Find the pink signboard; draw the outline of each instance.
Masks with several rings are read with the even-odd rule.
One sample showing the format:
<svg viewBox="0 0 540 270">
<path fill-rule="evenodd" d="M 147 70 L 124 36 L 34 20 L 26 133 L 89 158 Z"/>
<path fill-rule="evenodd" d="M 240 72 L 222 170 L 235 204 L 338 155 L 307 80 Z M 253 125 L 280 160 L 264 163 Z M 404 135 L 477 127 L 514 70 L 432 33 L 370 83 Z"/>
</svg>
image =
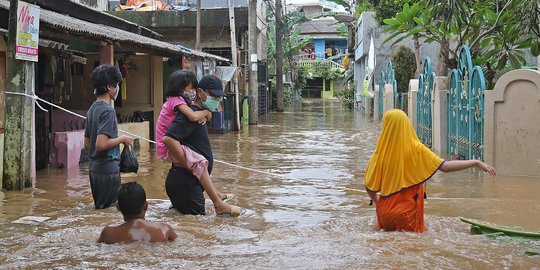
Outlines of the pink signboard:
<svg viewBox="0 0 540 270">
<path fill-rule="evenodd" d="M 35 5 L 30 4 L 23 1 L 18 1 L 17 18 L 16 47 L 15 58 L 17 59 L 37 62 L 38 60 L 39 26 L 40 7 Z"/>
</svg>

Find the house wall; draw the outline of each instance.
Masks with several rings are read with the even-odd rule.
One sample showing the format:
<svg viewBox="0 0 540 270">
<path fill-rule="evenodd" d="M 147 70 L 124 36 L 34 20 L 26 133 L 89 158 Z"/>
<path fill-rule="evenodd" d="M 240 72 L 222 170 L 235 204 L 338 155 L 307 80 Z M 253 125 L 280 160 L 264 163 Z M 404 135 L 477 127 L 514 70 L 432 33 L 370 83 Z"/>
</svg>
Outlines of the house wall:
<svg viewBox="0 0 540 270">
<path fill-rule="evenodd" d="M 414 50 L 414 43 L 412 38 L 408 38 L 394 45 L 390 42 L 383 44 L 384 40 L 390 36 L 390 33 L 382 33 L 386 26 L 381 26 L 375 21 L 375 12 L 363 12 L 357 22 L 356 44 L 355 57 L 355 81 L 360 82 L 365 78 L 366 72 L 367 61 L 371 37 L 373 37 L 374 42 L 376 62 L 375 69 L 375 81 L 378 82 L 382 70 L 386 69 L 389 61 L 391 60 L 391 55 L 396 48 L 403 45 Z M 433 66 L 437 67 L 439 62 L 438 59 L 439 45 L 435 43 L 430 44 L 421 42 L 420 54 L 423 60 L 426 56 L 430 57 Z M 357 83 L 357 91 L 361 91 L 361 83 Z M 436 71 L 437 75 L 447 75 Z"/>
<path fill-rule="evenodd" d="M 319 5 L 316 5 L 312 6 L 303 6 L 302 9 L 304 14 L 308 17 L 312 17 L 320 14 L 323 12 L 323 8 Z"/>
<path fill-rule="evenodd" d="M 162 105 L 163 85 L 163 58 L 154 56 L 142 55 L 135 55 L 128 58 L 137 68 L 128 70 L 126 98 L 122 100 L 122 106 L 116 106 L 115 109 L 123 117 L 133 114 L 134 111 L 154 111 L 154 118 L 156 118 Z M 96 65 L 99 65 L 99 55 L 87 55 L 87 63 L 84 67 L 83 76 L 73 77 L 73 88 L 72 95 L 69 101 L 65 101 L 59 105 L 84 115 L 95 99 L 90 79 L 90 75 Z M 80 118 L 63 112 L 54 113 L 55 121 L 61 122 L 80 121 Z M 61 126 L 54 129 L 64 130 Z M 121 56 L 117 54 L 117 58 Z"/>
</svg>

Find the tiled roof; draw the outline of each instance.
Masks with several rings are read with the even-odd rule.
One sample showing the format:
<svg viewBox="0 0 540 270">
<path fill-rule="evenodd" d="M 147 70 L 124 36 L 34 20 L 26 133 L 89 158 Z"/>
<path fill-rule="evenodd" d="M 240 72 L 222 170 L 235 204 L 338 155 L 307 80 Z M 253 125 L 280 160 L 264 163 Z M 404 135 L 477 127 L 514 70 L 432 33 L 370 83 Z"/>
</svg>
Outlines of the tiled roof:
<svg viewBox="0 0 540 270">
<path fill-rule="evenodd" d="M 151 48 L 171 54 L 184 54 L 190 56 L 205 58 L 212 58 L 221 61 L 230 61 L 228 59 L 218 56 L 199 51 L 186 48 L 182 48 L 176 45 L 147 37 L 105 25 L 97 24 L 75 18 L 54 12 L 45 9 L 41 9 L 40 14 L 40 21 L 45 24 L 56 28 L 57 29 L 63 29 L 71 33 L 76 33 L 84 36 L 95 37 L 107 40 L 123 43 L 128 43 L 143 48 Z M 9 1 L 5 0 L 0 0 L 0 7 L 9 10 Z"/>
</svg>

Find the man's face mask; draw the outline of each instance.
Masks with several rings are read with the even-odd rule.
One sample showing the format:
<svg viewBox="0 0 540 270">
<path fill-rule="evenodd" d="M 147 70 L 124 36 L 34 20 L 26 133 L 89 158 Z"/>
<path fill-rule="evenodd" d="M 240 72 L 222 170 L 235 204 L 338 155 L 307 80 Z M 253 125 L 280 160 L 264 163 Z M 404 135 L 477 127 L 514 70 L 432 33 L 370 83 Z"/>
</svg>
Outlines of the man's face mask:
<svg viewBox="0 0 540 270">
<path fill-rule="evenodd" d="M 217 112 L 218 107 L 221 101 L 221 98 L 211 97 L 213 96 L 207 96 L 206 101 L 204 101 L 202 105 L 207 109 L 212 112 Z"/>
</svg>

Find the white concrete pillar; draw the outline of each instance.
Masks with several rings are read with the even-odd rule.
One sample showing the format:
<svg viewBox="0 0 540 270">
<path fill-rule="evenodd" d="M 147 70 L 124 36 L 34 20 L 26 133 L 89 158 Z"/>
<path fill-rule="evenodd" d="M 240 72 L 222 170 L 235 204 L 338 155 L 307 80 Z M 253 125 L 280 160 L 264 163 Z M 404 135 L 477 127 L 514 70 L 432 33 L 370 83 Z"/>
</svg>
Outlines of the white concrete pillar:
<svg viewBox="0 0 540 270">
<path fill-rule="evenodd" d="M 433 151 L 443 156 L 446 154 L 447 138 L 447 97 L 448 81 L 449 83 L 448 77 L 444 76 L 437 76 L 435 82 L 432 98 L 432 107 L 433 111 L 432 128 L 433 143 L 432 147 Z"/>
<path fill-rule="evenodd" d="M 383 96 L 383 114 L 387 111 L 393 109 L 394 107 L 394 94 L 393 85 L 391 84 L 385 84 L 385 86 Z"/>
<path fill-rule="evenodd" d="M 373 98 L 369 97 L 361 97 L 363 98 L 363 102 L 365 110 L 365 115 L 368 116 L 372 116 L 373 114 Z"/>
<path fill-rule="evenodd" d="M 411 121 L 412 124 L 416 131 L 417 125 L 417 98 L 419 82 L 418 79 L 413 79 L 409 81 L 408 98 L 408 116 Z"/>
</svg>

